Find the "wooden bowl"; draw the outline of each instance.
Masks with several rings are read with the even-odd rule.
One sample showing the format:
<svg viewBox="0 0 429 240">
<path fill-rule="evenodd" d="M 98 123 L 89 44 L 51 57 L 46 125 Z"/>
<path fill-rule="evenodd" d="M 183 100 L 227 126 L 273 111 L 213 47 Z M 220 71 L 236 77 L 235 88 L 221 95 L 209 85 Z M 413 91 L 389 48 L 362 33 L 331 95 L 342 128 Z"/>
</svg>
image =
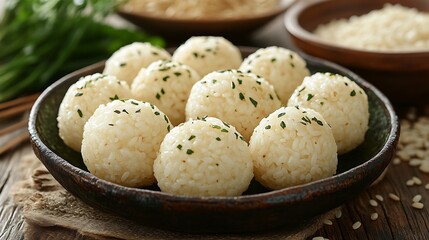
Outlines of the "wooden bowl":
<svg viewBox="0 0 429 240">
<path fill-rule="evenodd" d="M 393 102 L 397 103 L 416 104 L 424 102 L 429 102 L 428 94 L 429 82 L 427 75 L 429 75 L 429 51 L 390 52 L 358 50 L 331 44 L 320 39 L 312 33 L 316 29 L 319 24 L 327 23 L 333 19 L 348 18 L 354 15 L 362 15 L 372 10 L 382 8 L 384 4 L 389 3 L 395 4 L 396 3 L 409 7 L 417 8 L 421 11 L 429 11 L 429 1 L 425 0 L 349 0 L 345 1 L 341 0 L 308 0 L 304 1 L 300 1 L 289 9 L 285 17 L 285 25 L 293 40 L 296 46 L 308 54 L 334 62 L 344 66 L 355 72 L 372 83 L 389 97 Z"/>
<path fill-rule="evenodd" d="M 266 24 L 277 16 L 285 12 L 288 8 L 295 0 L 280 0 L 277 8 L 276 8 L 264 13 L 254 15 L 250 15 L 246 17 L 226 18 L 209 18 L 193 19 L 184 17 L 180 18 L 169 17 L 162 15 L 157 15 L 141 13 L 135 13 L 122 10 L 118 10 L 117 13 L 123 18 L 148 31 L 159 34 L 168 38 L 168 39 L 181 40 L 186 39 L 192 36 L 204 35 L 223 36 L 230 38 L 238 37 L 251 32 Z"/>
<path fill-rule="evenodd" d="M 91 206 L 106 211 L 111 212 L 147 225 L 179 231 L 194 232 L 246 232 L 266 230 L 281 227 L 288 227 L 304 223 L 314 217 L 341 205 L 354 197 L 380 176 L 391 160 L 398 140 L 398 119 L 389 101 L 375 88 L 350 71 L 329 62 L 311 57 L 304 56 L 312 73 L 327 71 L 344 75 L 356 82 L 364 89 L 369 98 L 370 121 L 365 142 L 351 152 L 339 157 L 339 163 L 336 175 L 325 179 L 298 186 L 272 191 L 264 188 L 254 180 L 248 190 L 243 196 L 233 197 L 195 197 L 181 196 L 160 192 L 156 186 L 141 189 L 124 187 L 99 179 L 87 171 L 80 154 L 67 147 L 59 137 L 56 118 L 60 104 L 69 86 L 83 76 L 102 71 L 104 63 L 95 64 L 67 75 L 45 90 L 35 103 L 30 114 L 29 127 L 32 145 L 35 153 L 59 183 L 70 192 Z M 255 48 L 241 48 L 242 54 L 246 56 L 255 51 Z"/>
</svg>

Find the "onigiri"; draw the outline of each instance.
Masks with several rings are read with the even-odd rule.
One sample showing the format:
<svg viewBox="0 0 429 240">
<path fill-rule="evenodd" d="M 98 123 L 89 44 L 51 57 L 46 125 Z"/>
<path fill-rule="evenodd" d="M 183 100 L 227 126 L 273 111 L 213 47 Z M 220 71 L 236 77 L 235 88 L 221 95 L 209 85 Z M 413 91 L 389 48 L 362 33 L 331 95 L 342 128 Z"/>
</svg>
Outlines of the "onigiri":
<svg viewBox="0 0 429 240">
<path fill-rule="evenodd" d="M 104 70 L 104 74 L 112 75 L 117 77 L 118 79 L 126 81 L 130 86 L 133 80 L 139 72 L 141 68 L 145 68 L 153 62 L 159 60 L 166 60 L 171 59 L 171 55 L 164 49 L 159 48 L 150 44 L 151 43 L 134 42 L 134 43 L 124 46 L 112 54 L 112 55 L 106 62 Z"/>
<path fill-rule="evenodd" d="M 283 104 L 286 105 L 288 100 L 297 86 L 301 84 L 304 78 L 310 74 L 306 64 L 305 60 L 296 53 L 290 50 L 284 48 L 271 46 L 267 48 L 260 49 L 250 55 L 244 60 L 239 69 L 244 72 L 254 73 L 261 76 L 273 85 Z"/>
<path fill-rule="evenodd" d="M 66 145 L 76 151 L 80 151 L 81 147 L 83 130 L 84 125 L 100 104 L 104 104 L 116 99 L 131 98 L 132 94 L 128 85 L 125 81 L 119 81 L 116 77 L 104 75 L 98 73 L 81 78 L 74 84 L 70 86 L 63 99 L 60 105 L 57 119 L 58 123 L 59 135 Z"/>
<path fill-rule="evenodd" d="M 235 69 L 239 67 L 242 61 L 241 53 L 237 47 L 223 37 L 205 36 L 201 36 L 197 37 L 191 37 L 174 52 L 172 59 L 175 61 L 180 62 L 189 66 L 199 73 L 200 76 L 203 77 L 210 72 L 218 70 L 231 69 Z"/>
<path fill-rule="evenodd" d="M 318 73 L 305 78 L 303 82 L 294 92 L 288 103 L 289 106 L 299 106 L 307 108 L 311 108 L 319 112 L 331 126 L 338 148 L 338 153 L 343 154 L 353 149 L 359 145 L 364 141 L 365 135 L 368 128 L 369 118 L 368 99 L 364 90 L 354 82 L 348 78 L 337 74 L 327 73 Z"/>
<path fill-rule="evenodd" d="M 252 162 L 247 144 L 233 126 L 215 118 L 208 117 L 198 120 L 190 120 L 174 128 L 165 137 L 160 147 L 159 154 L 154 163 L 154 174 L 157 180 L 159 186 L 162 191 L 179 195 L 196 196 L 234 196 L 241 195 L 248 187 L 253 177 L 253 167 Z"/>
<path fill-rule="evenodd" d="M 107 104 L 100 105 L 85 125 L 84 129 L 82 147 L 82 155 L 85 165 L 92 174 L 100 178 L 120 185 L 132 187 L 139 187 L 151 185 L 155 182 L 153 171 L 153 163 L 156 157 L 161 143 L 164 137 L 172 127 L 167 116 L 154 105 L 130 99 L 131 100 L 116 100 Z"/>
<path fill-rule="evenodd" d="M 248 141 L 254 129 L 263 118 L 280 107 L 281 103 L 276 94 L 272 85 L 262 78 L 252 74 L 246 73 L 236 70 L 225 70 L 210 73 L 193 85 L 186 107 L 186 115 L 187 119 L 208 116 L 216 117 L 225 121 L 236 127 L 236 128 L 244 137 Z"/>
<path fill-rule="evenodd" d="M 256 180 L 266 187 L 272 189 L 279 189 L 310 182 L 331 176 L 335 174 L 337 166 L 337 148 L 332 131 L 322 115 L 311 109 L 288 107 L 282 107 L 263 119 L 255 129 L 250 141 L 249 146 L 254 166 L 254 172 Z"/>
<path fill-rule="evenodd" d="M 173 124 L 176 125 L 185 121 L 185 107 L 191 89 L 194 83 L 200 80 L 199 74 L 189 67 L 180 63 L 168 60 L 160 60 L 153 63 L 146 68 L 142 69 L 134 80 L 131 86 L 131 90 L 136 99 L 152 103 L 161 109 L 164 113 L 168 115 Z"/>
</svg>

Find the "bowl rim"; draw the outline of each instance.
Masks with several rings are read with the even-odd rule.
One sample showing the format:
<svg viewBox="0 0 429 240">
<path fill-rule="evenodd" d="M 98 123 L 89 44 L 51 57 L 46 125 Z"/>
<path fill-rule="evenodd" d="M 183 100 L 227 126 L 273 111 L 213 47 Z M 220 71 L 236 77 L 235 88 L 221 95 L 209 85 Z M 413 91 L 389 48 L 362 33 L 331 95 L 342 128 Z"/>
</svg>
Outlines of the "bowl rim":
<svg viewBox="0 0 429 240">
<path fill-rule="evenodd" d="M 330 42 L 320 38 L 311 32 L 304 28 L 299 24 L 298 19 L 302 12 L 306 10 L 306 9 L 315 5 L 322 4 L 333 0 L 307 0 L 305 1 L 299 1 L 294 4 L 290 7 L 285 15 L 284 20 L 284 24 L 289 33 L 293 36 L 297 38 L 302 39 L 320 48 L 328 48 L 336 52 L 347 52 L 351 54 L 356 54 L 363 55 L 371 57 L 376 57 L 382 55 L 392 57 L 403 58 L 404 56 L 417 57 L 423 57 L 429 55 L 429 50 L 403 50 L 399 51 L 377 50 L 368 50 L 356 48 L 349 48 L 341 45 L 335 44 L 331 44 Z"/>
<path fill-rule="evenodd" d="M 256 14 L 252 14 L 239 17 L 204 18 L 193 18 L 179 17 L 165 16 L 148 13 L 142 12 L 132 12 L 119 8 L 115 11 L 120 15 L 136 17 L 144 19 L 150 19 L 154 21 L 165 22 L 175 22 L 179 24 L 199 23 L 204 24 L 221 24 L 235 22 L 245 22 L 251 20 L 267 18 L 271 17 L 276 16 L 284 12 L 294 4 L 298 0 L 279 0 L 276 7 L 267 11 Z"/>
<path fill-rule="evenodd" d="M 100 68 L 104 65 L 104 61 L 91 65 L 64 76 L 43 91 L 31 109 L 28 126 L 31 141 L 36 148 L 43 151 L 51 157 L 48 161 L 52 161 L 72 177 L 79 176 L 79 181 L 86 184 L 89 184 L 101 192 L 123 197 L 131 197 L 137 195 L 146 195 L 147 197 L 160 199 L 164 202 L 168 202 L 172 203 L 180 201 L 185 201 L 191 204 L 194 204 L 193 208 L 199 208 L 195 205 L 207 206 L 207 204 L 220 204 L 226 209 L 235 209 L 234 204 L 244 204 L 251 209 L 262 208 L 257 204 L 253 204 L 258 201 L 263 200 L 266 207 L 292 204 L 294 202 L 308 198 L 313 198 L 319 195 L 338 191 L 338 181 L 342 184 L 342 189 L 346 189 L 365 177 L 369 175 L 371 169 L 381 166 L 387 166 L 391 159 L 391 157 L 382 161 L 379 158 L 391 149 L 395 147 L 399 137 L 399 127 L 398 118 L 389 100 L 376 88 L 349 70 L 331 62 L 300 53 L 306 59 L 326 65 L 346 73 L 353 77 L 353 81 L 356 81 L 363 86 L 373 92 L 382 104 L 390 119 L 390 130 L 385 143 L 380 151 L 374 156 L 362 164 L 358 165 L 343 172 L 330 177 L 304 184 L 277 190 L 262 193 L 230 197 L 224 196 L 200 197 L 176 195 L 159 191 L 121 186 L 98 178 L 88 172 L 76 167 L 58 155 L 41 140 L 36 127 L 36 123 L 41 105 L 54 89 L 73 78 L 85 72 L 91 71 Z M 250 47 L 243 47 L 239 49 L 258 49 Z"/>
</svg>

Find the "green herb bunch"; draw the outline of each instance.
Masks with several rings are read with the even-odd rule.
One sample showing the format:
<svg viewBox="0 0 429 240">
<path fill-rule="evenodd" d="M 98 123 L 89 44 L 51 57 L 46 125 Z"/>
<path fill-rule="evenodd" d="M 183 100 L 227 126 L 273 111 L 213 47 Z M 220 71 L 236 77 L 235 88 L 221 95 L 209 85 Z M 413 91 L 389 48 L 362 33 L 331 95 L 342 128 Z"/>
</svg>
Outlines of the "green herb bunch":
<svg viewBox="0 0 429 240">
<path fill-rule="evenodd" d="M 72 71 L 107 58 L 115 51 L 122 46 L 137 41 L 148 42 L 161 47 L 165 44 L 162 39 L 147 34 L 141 31 L 115 28 L 102 22 L 108 14 L 112 13 L 119 3 L 117 0 L 6 0 L 6 7 L 4 15 L 0 22 L 0 103 L 21 95 L 42 90 L 60 77 Z"/>
</svg>

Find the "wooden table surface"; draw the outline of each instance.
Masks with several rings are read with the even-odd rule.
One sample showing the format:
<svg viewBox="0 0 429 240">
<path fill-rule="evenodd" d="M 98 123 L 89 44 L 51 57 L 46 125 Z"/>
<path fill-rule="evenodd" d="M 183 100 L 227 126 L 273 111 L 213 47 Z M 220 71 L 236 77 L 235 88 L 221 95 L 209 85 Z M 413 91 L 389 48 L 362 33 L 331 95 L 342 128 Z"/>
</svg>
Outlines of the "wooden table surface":
<svg viewBox="0 0 429 240">
<path fill-rule="evenodd" d="M 421 173 L 416 167 L 412 167 L 403 162 L 397 165 L 390 165 L 384 179 L 379 183 L 363 192 L 354 200 L 344 205 L 342 209 L 342 216 L 327 223 L 313 237 L 320 236 L 331 239 L 429 239 L 429 208 L 416 209 L 411 206 L 413 197 L 418 194 L 422 195 L 422 204 L 429 206 L 429 190 L 425 190 L 425 186 L 429 181 L 429 174 Z M 22 172 L 17 168 L 22 156 L 32 151 L 28 143 L 0 157 L 0 239 L 23 239 L 23 220 L 20 210 L 12 202 L 10 191 L 15 182 L 21 178 Z M 291 44 L 282 22 L 283 18 L 279 17 L 250 37 L 235 41 L 236 43 L 263 47 L 273 45 L 295 49 Z M 405 183 L 414 176 L 422 180 L 422 185 L 409 187 Z M 377 206 L 371 206 L 369 202 L 370 198 L 376 200 L 376 195 L 383 196 L 383 201 L 377 200 Z M 389 193 L 394 193 L 401 197 L 401 201 L 395 201 L 388 197 Z M 359 220 L 363 225 L 355 231 L 351 226 Z M 371 214 L 378 213 L 378 219 L 371 221 Z M 7 139 L 1 138 L 0 144 L 4 143 Z"/>
</svg>

